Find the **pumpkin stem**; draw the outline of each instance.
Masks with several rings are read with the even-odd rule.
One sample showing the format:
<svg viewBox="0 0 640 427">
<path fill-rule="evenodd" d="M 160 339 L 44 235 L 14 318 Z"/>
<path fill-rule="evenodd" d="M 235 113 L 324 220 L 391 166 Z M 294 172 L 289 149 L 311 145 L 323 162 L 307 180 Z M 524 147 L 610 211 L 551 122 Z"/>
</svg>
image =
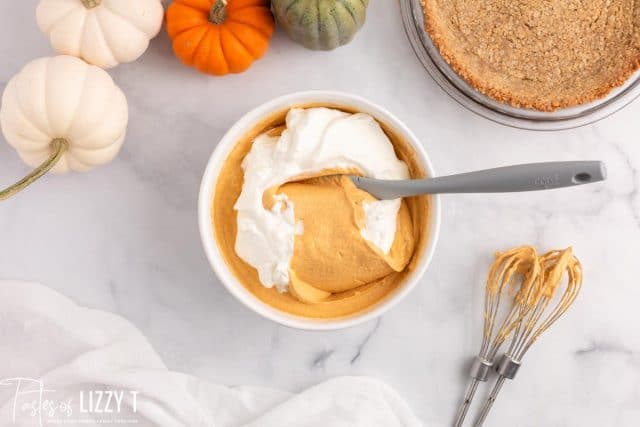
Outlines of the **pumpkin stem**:
<svg viewBox="0 0 640 427">
<path fill-rule="evenodd" d="M 50 157 L 28 175 L 13 185 L 3 190 L 0 190 L 0 201 L 5 200 L 9 198 L 24 189 L 48 172 L 58 161 L 62 155 L 67 149 L 69 145 L 68 140 L 61 138 L 56 138 L 51 142 L 52 150 Z"/>
<path fill-rule="evenodd" d="M 96 7 L 100 5 L 102 0 L 81 0 L 83 4 L 87 9 L 91 9 Z"/>
<path fill-rule="evenodd" d="M 218 25 L 222 24 L 225 20 L 227 15 L 227 6 L 228 0 L 215 0 L 210 10 L 209 17 L 209 21 L 214 24 Z"/>
</svg>

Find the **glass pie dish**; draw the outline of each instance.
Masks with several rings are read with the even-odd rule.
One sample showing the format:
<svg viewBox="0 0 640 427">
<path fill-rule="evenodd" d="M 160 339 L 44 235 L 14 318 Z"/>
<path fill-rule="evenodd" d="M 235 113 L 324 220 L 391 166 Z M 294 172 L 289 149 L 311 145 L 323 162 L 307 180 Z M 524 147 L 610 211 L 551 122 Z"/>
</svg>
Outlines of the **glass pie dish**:
<svg viewBox="0 0 640 427">
<path fill-rule="evenodd" d="M 604 118 L 622 109 L 640 95 L 640 72 L 635 73 L 621 86 L 613 90 L 605 97 L 593 102 L 552 112 L 545 112 L 515 107 L 495 100 L 476 90 L 456 73 L 442 57 L 424 27 L 424 16 L 420 0 L 400 0 L 400 9 L 405 30 L 414 51 L 426 70 L 440 87 L 456 101 L 469 110 L 492 121 L 508 126 L 524 129 L 547 131 L 567 129 L 588 125 Z"/>
</svg>

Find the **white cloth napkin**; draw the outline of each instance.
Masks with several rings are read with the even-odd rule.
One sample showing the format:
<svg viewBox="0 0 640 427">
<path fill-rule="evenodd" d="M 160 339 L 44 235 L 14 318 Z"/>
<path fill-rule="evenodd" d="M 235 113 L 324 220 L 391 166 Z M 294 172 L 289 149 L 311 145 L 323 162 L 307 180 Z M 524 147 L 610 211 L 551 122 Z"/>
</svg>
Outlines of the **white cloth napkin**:
<svg viewBox="0 0 640 427">
<path fill-rule="evenodd" d="M 192 426 L 310 427 L 342 426 L 385 427 L 422 425 L 394 390 L 377 380 L 361 377 L 341 377 L 330 380 L 297 394 L 256 387 L 229 387 L 210 383 L 191 376 L 169 371 L 142 333 L 126 320 L 114 314 L 80 307 L 64 296 L 39 284 L 0 280 L 0 426 L 83 425 Z"/>
</svg>

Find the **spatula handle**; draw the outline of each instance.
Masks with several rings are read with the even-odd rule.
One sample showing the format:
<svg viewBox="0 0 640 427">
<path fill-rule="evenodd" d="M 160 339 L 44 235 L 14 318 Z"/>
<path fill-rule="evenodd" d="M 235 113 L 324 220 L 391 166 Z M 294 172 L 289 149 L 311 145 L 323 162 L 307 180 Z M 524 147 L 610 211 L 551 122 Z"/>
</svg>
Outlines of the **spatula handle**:
<svg viewBox="0 0 640 427">
<path fill-rule="evenodd" d="M 604 163 L 600 161 L 570 161 L 527 164 L 503 167 L 455 175 L 419 180 L 403 180 L 393 181 L 375 180 L 359 177 L 354 177 L 354 181 L 358 187 L 381 199 L 391 199 L 425 194 L 448 193 L 494 193 L 544 190 L 588 184 L 606 179 L 606 169 Z"/>
</svg>

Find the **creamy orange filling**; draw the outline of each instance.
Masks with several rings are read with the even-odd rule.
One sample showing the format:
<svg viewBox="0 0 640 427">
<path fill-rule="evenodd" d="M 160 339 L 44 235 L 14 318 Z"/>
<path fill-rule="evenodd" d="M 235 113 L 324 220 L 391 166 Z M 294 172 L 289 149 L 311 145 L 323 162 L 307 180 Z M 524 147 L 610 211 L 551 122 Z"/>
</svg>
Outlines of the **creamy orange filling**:
<svg viewBox="0 0 640 427">
<path fill-rule="evenodd" d="M 333 294 L 339 294 L 376 281 L 394 272 L 403 271 L 411 258 L 415 245 L 411 220 L 407 206 L 403 203 L 398 214 L 395 240 L 389 253 L 384 254 L 362 236 L 360 231 L 364 226 L 365 216 L 362 205 L 375 200 L 370 194 L 358 189 L 347 176 L 334 175 L 308 179 L 283 185 L 277 193 L 285 193 L 294 204 L 296 220 L 303 224 L 304 232 L 295 238 L 294 251 L 290 269 L 291 276 L 290 291 L 296 298 L 304 302 L 315 303 L 328 298 Z"/>
</svg>

